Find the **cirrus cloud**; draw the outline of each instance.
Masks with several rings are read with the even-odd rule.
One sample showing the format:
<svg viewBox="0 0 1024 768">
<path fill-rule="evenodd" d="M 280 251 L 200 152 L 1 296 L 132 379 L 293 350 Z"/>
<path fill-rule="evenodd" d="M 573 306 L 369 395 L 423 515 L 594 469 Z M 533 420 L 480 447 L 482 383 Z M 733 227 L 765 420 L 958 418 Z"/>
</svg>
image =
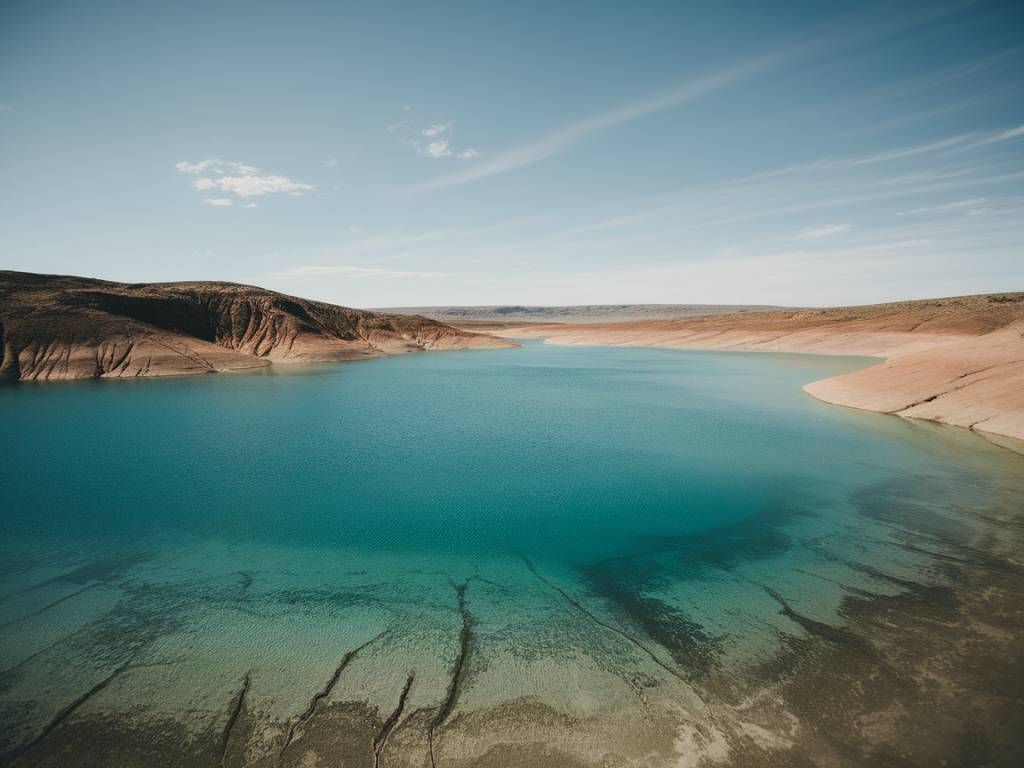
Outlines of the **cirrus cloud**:
<svg viewBox="0 0 1024 768">
<path fill-rule="evenodd" d="M 828 237 L 848 232 L 851 228 L 850 223 L 842 223 L 838 224 L 829 224 L 816 227 L 812 227 L 801 229 L 797 236 L 802 239 L 814 239 Z"/>
<path fill-rule="evenodd" d="M 357 277 L 382 278 L 398 278 L 429 279 L 451 277 L 452 275 L 444 272 L 422 271 L 396 270 L 348 265 L 305 265 L 275 273 L 271 276 L 278 278 L 313 278 L 331 275 L 345 275 Z"/>
</svg>

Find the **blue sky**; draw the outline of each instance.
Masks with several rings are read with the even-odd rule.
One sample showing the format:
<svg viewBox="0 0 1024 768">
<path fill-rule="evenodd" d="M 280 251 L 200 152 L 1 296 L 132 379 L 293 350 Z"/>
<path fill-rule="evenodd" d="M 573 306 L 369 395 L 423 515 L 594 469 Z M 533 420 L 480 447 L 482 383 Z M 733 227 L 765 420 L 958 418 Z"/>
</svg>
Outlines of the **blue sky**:
<svg viewBox="0 0 1024 768">
<path fill-rule="evenodd" d="M 770 303 L 812 306 L 1024 289 L 1024 4 L 1019 2 L 409 3 L 70 3 L 5 1 L 0 12 L 0 268 L 87 275 L 125 281 L 229 279 L 353 306 L 524 303 Z"/>
</svg>

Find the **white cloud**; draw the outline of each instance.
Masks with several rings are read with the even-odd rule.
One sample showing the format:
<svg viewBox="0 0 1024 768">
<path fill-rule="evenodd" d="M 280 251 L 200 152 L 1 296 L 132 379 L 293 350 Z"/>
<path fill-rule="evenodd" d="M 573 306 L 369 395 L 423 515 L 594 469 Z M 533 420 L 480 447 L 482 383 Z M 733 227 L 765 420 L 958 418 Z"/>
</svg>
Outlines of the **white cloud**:
<svg viewBox="0 0 1024 768">
<path fill-rule="evenodd" d="M 440 158 L 450 156 L 452 153 L 448 140 L 439 140 L 430 143 L 423 147 L 418 147 L 418 152 L 434 158 Z"/>
<path fill-rule="evenodd" d="M 463 148 L 453 145 L 453 139 L 455 120 L 444 122 L 437 122 L 423 128 L 414 128 L 406 122 L 400 122 L 387 126 L 386 130 L 393 135 L 397 135 L 401 143 L 414 149 L 418 154 L 437 159 L 452 157 L 457 157 L 463 160 L 469 160 L 474 158 L 480 153 L 474 148 Z"/>
<path fill-rule="evenodd" d="M 244 207 L 248 209 L 258 208 L 260 206 L 256 203 L 252 202 L 248 203 L 244 206 Z"/>
<path fill-rule="evenodd" d="M 208 159 L 194 163 L 184 161 L 178 162 L 175 167 L 180 172 L 185 172 L 193 174 L 198 174 L 210 171 L 220 174 L 234 173 L 239 174 L 253 174 L 259 172 L 255 167 L 232 161 L 225 161 L 217 159 Z"/>
<path fill-rule="evenodd" d="M 188 161 L 181 161 L 175 164 L 175 168 L 180 172 L 184 172 L 196 174 L 200 173 L 212 167 L 214 160 L 207 160 L 196 163 L 192 163 Z"/>
<path fill-rule="evenodd" d="M 338 164 L 336 158 L 330 158 L 324 161 L 324 167 L 329 168 L 334 167 Z"/>
<path fill-rule="evenodd" d="M 205 198 L 204 201 L 208 205 L 224 207 L 233 205 L 231 198 Z"/>
<path fill-rule="evenodd" d="M 280 192 L 295 196 L 314 189 L 312 185 L 295 181 L 284 176 L 263 174 L 260 170 L 253 166 L 241 163 L 216 159 L 208 159 L 197 162 L 181 161 L 175 166 L 178 171 L 199 176 L 190 186 L 201 191 L 216 189 L 225 192 L 230 192 L 242 198 L 257 196 Z M 226 203 L 210 203 L 223 205 Z"/>
<path fill-rule="evenodd" d="M 312 185 L 296 182 L 285 177 L 272 175 L 266 176 L 246 175 L 232 177 L 228 176 L 219 178 L 215 180 L 216 185 L 223 191 L 233 192 L 240 197 L 246 197 L 259 196 L 276 192 L 284 192 L 294 196 L 300 196 L 302 192 L 312 190 Z"/>
<path fill-rule="evenodd" d="M 392 270 L 346 265 L 311 265 L 302 266 L 276 273 L 272 276 L 279 278 L 309 278 L 330 275 L 346 275 L 358 277 L 399 278 L 429 279 L 451 277 L 449 273 L 439 272 Z"/>
<path fill-rule="evenodd" d="M 898 212 L 897 216 L 904 216 L 937 213 L 969 209 L 968 213 L 972 212 L 987 201 L 987 198 L 981 197 L 971 199 L 952 202 L 938 205 L 921 207 L 910 210 Z"/>
<path fill-rule="evenodd" d="M 798 237 L 802 239 L 813 239 L 827 237 L 848 232 L 851 228 L 850 223 L 844 223 L 840 224 L 829 224 L 816 227 L 804 228 L 798 233 Z"/>
<path fill-rule="evenodd" d="M 436 123 L 420 131 L 423 136 L 428 137 L 435 137 L 452 130 L 454 124 L 452 121 L 447 123 Z"/>
<path fill-rule="evenodd" d="M 408 112 L 413 110 L 413 107 L 409 105 L 403 105 L 402 110 Z"/>
</svg>

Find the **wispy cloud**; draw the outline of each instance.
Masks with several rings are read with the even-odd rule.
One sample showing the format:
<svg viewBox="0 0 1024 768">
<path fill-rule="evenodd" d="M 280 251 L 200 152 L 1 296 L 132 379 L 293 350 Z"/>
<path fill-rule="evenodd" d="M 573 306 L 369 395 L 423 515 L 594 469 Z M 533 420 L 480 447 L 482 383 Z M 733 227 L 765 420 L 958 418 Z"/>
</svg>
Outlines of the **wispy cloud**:
<svg viewBox="0 0 1024 768">
<path fill-rule="evenodd" d="M 842 223 L 838 224 L 830 224 L 813 227 L 805 228 L 799 231 L 797 237 L 801 239 L 816 239 L 828 237 L 848 232 L 851 228 L 850 223 Z"/>
<path fill-rule="evenodd" d="M 986 198 L 987 216 L 895 217 L 895 211 L 958 189 L 982 186 L 1020 180 L 1024 174 L 1016 172 L 999 176 L 969 175 L 890 187 L 877 185 L 890 171 L 883 163 L 821 176 L 783 177 L 707 185 L 658 198 L 658 207 L 603 219 L 598 211 L 585 213 L 582 221 L 567 221 L 564 212 L 477 228 L 381 233 L 322 251 L 274 256 L 279 262 L 305 264 L 370 264 L 387 272 L 413 271 L 425 264 L 452 277 L 430 286 L 431 303 L 575 303 L 652 302 L 826 304 L 998 290 L 1000 278 L 985 275 L 1019 274 L 1019 244 L 1024 233 L 1023 197 L 991 195 Z M 356 280 L 342 276 L 333 283 L 314 274 L 301 284 L 302 290 L 321 290 L 324 299 L 363 306 L 394 306 L 419 302 L 424 287 L 414 281 Z M 856 208 L 856 223 L 837 236 L 798 239 L 794 236 L 807 221 L 826 223 L 808 229 L 841 227 Z M 928 156 L 917 156 L 916 164 L 930 166 Z M 881 290 L 876 275 L 887 274 Z"/>
<path fill-rule="evenodd" d="M 232 200 L 229 198 L 205 198 L 203 202 L 207 204 L 212 206 L 225 207 L 232 206 Z"/>
<path fill-rule="evenodd" d="M 259 172 L 255 167 L 234 161 L 225 161 L 217 159 L 209 159 L 196 162 L 183 161 L 176 163 L 175 168 L 180 172 L 195 174 L 201 174 L 209 171 L 217 173 L 226 173 L 249 174 Z"/>
<path fill-rule="evenodd" d="M 323 164 L 325 168 L 331 168 L 337 166 L 337 158 L 329 158 L 324 161 Z"/>
<path fill-rule="evenodd" d="M 863 166 L 878 165 L 963 146 L 968 140 L 975 137 L 975 133 L 968 133 L 916 145 L 901 147 L 870 154 L 841 158 L 822 158 L 809 162 L 792 165 L 750 176 L 743 180 L 751 181 L 811 172 L 830 172 L 853 169 Z"/>
<path fill-rule="evenodd" d="M 409 192 L 421 192 L 461 185 L 530 165 L 554 156 L 592 134 L 659 112 L 677 107 L 785 65 L 847 47 L 855 46 L 925 24 L 976 5 L 977 0 L 966 0 L 957 3 L 921 10 L 902 11 L 883 21 L 869 14 L 846 19 L 841 27 L 799 43 L 744 61 L 710 74 L 695 78 L 663 93 L 590 116 L 528 144 L 494 155 L 489 161 L 476 164 L 471 168 L 438 177 L 410 187 Z"/>
<path fill-rule="evenodd" d="M 983 197 L 979 197 L 966 200 L 956 201 L 948 203 L 930 206 L 920 207 L 910 210 L 897 212 L 897 216 L 907 216 L 938 213 L 967 210 L 968 211 L 978 209 L 987 202 L 987 198 Z"/>
<path fill-rule="evenodd" d="M 918 254 L 942 254 L 950 271 L 962 262 L 957 253 L 985 254 L 990 261 L 1002 257 L 1024 232 L 1013 216 L 1020 208 L 1021 199 L 987 197 L 984 209 L 966 207 L 962 210 L 988 213 L 984 216 L 896 218 L 896 211 L 910 211 L 937 199 L 959 193 L 956 202 L 977 202 L 980 198 L 964 191 L 1012 189 L 1024 176 L 1012 159 L 1000 158 L 980 147 L 969 165 L 954 151 L 965 138 L 959 136 L 915 146 L 894 148 L 865 155 L 793 166 L 777 171 L 694 187 L 647 200 L 644 207 L 614 211 L 589 222 L 550 221 L 555 231 L 520 238 L 486 234 L 474 237 L 436 233 L 420 244 L 408 239 L 393 251 L 405 264 L 472 265 L 474 269 L 498 268 L 499 264 L 517 264 L 516 270 L 544 269 L 554 261 L 585 265 L 605 263 L 622 267 L 631 262 L 665 263 L 692 259 L 738 232 L 755 233 L 748 250 L 752 258 L 772 248 L 791 251 L 798 232 L 801 252 L 815 253 L 834 266 L 867 253 L 903 254 L 914 248 Z M 838 216 L 849 216 L 853 210 L 866 218 L 855 227 Z M 825 223 L 802 228 L 810 215 Z"/>
<path fill-rule="evenodd" d="M 175 167 L 180 172 L 200 176 L 192 182 L 191 186 L 200 191 L 218 189 L 223 192 L 229 192 L 243 198 L 266 195 L 279 192 L 300 197 L 304 192 L 314 190 L 313 186 L 280 175 L 264 174 L 256 167 L 242 163 L 215 159 L 208 159 L 196 162 L 182 161 L 177 163 Z M 226 203 L 210 203 L 223 205 Z"/>
<path fill-rule="evenodd" d="M 442 272 L 395 270 L 347 265 L 306 265 L 275 273 L 271 277 L 287 279 L 312 278 L 333 275 L 345 275 L 357 277 L 429 279 L 451 277 L 451 274 Z"/>
<path fill-rule="evenodd" d="M 1013 140 L 1024 136 L 1024 124 L 1015 128 L 1000 132 L 994 135 L 988 137 L 972 145 L 972 147 L 979 147 Z"/>
<path fill-rule="evenodd" d="M 454 126 L 454 122 L 449 122 L 445 123 L 436 123 L 426 128 L 421 129 L 420 133 L 426 137 L 435 137 L 451 131 Z"/>
<path fill-rule="evenodd" d="M 294 196 L 299 196 L 304 192 L 314 189 L 312 185 L 296 182 L 283 176 L 269 175 L 271 176 L 257 176 L 223 177 L 216 180 L 216 184 L 221 190 L 232 192 L 241 197 L 259 196 L 277 192 L 284 192 Z"/>
<path fill-rule="evenodd" d="M 805 126 L 813 122 L 825 121 L 853 112 L 875 112 L 881 104 L 892 104 L 887 113 L 932 97 L 937 91 L 942 97 L 932 109 L 919 110 L 888 121 L 856 127 L 830 136 L 835 139 L 881 131 L 911 122 L 1000 100 L 1018 98 L 1022 89 L 1019 85 L 991 87 L 991 83 L 1003 78 L 1012 82 L 1020 79 L 1013 76 L 1024 60 L 1024 46 L 1019 46 L 973 60 L 967 63 L 941 67 L 924 75 L 919 75 L 893 83 L 886 80 L 884 85 L 860 96 L 838 89 L 831 104 L 815 101 L 813 105 L 800 109 L 790 109 L 776 119 L 766 120 L 765 125 L 776 126 L 798 123 Z M 964 97 L 958 101 L 950 102 L 950 88 Z M 968 5 L 948 9 L 947 13 L 965 9 Z"/>
<path fill-rule="evenodd" d="M 452 152 L 450 148 L 450 143 L 446 140 L 437 140 L 426 145 L 417 147 L 419 153 L 436 159 L 451 156 Z"/>
<path fill-rule="evenodd" d="M 862 157 L 853 160 L 838 163 L 838 167 L 853 167 L 887 162 L 948 149 L 957 145 L 962 144 L 973 136 L 973 134 L 961 134 L 932 142 L 913 146 L 900 148 Z"/>
<path fill-rule="evenodd" d="M 469 169 L 439 177 L 413 187 L 411 191 L 418 192 L 460 185 L 535 163 L 555 155 L 591 134 L 644 116 L 680 105 L 740 81 L 777 64 L 781 57 L 764 57 L 688 82 L 670 91 L 643 101 L 625 105 L 587 118 L 524 146 L 501 153 L 486 162 L 477 164 Z"/>
<path fill-rule="evenodd" d="M 420 155 L 435 159 L 456 157 L 461 160 L 471 160 L 480 154 L 474 147 L 460 148 L 454 138 L 455 128 L 455 120 L 443 122 L 436 122 L 423 128 L 417 128 L 404 121 L 387 126 L 386 130 L 399 138 L 402 143 L 412 148 Z"/>
</svg>

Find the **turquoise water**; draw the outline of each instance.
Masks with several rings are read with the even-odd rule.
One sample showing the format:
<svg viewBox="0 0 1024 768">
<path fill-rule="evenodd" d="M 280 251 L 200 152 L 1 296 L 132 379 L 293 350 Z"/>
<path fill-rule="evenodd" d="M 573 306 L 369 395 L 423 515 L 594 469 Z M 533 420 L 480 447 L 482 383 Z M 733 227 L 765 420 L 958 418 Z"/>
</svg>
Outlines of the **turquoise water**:
<svg viewBox="0 0 1024 768">
<path fill-rule="evenodd" d="M 297 715 L 346 649 L 386 632 L 346 673 L 344 698 L 390 702 L 413 666 L 419 673 L 410 697 L 419 707 L 439 706 L 459 640 L 456 586 L 463 583 L 474 630 L 473 675 L 457 706 L 482 709 L 524 695 L 576 714 L 602 712 L 636 698 L 624 666 L 647 665 L 653 677 L 670 667 L 695 686 L 713 669 L 738 679 L 777 652 L 782 636 L 801 633 L 763 588 L 767 584 L 815 620 L 838 623 L 844 588 L 887 594 L 896 588 L 849 567 L 851 561 L 920 581 L 928 560 L 890 544 L 896 513 L 956 534 L 971 527 L 955 510 L 998 505 L 1020 490 L 1022 459 L 963 431 L 826 406 L 801 392 L 801 384 L 864 366 L 867 359 L 550 346 L 528 341 L 523 349 L 424 354 L 349 365 L 279 368 L 248 374 L 156 380 L 20 385 L 0 389 L 0 437 L 3 443 L 0 585 L 0 712 L 7 748 L 32 739 L 61 708 L 129 658 L 138 664 L 87 706 L 128 716 L 137 706 L 200 724 L 220 718 L 242 675 L 252 674 L 252 697 L 282 721 Z M 594 629 L 594 617 L 639 640 L 631 645 Z"/>
<path fill-rule="evenodd" d="M 315 367 L 253 375 L 14 387 L 0 392 L 3 425 L 11 449 L 0 475 L 10 506 L 2 521 L 4 538 L 36 535 L 59 528 L 67 537 L 135 540 L 172 531 L 230 542 L 275 542 L 302 546 L 487 553 L 525 550 L 575 563 L 633 547 L 647 536 L 686 534 L 737 522 L 837 482 L 845 486 L 923 466 L 929 457 L 922 446 L 905 446 L 914 429 L 900 422 L 825 407 L 800 392 L 800 384 L 864 365 L 856 360 L 634 350 L 578 349 L 530 344 L 527 349 L 393 358 L 362 365 Z"/>
</svg>

